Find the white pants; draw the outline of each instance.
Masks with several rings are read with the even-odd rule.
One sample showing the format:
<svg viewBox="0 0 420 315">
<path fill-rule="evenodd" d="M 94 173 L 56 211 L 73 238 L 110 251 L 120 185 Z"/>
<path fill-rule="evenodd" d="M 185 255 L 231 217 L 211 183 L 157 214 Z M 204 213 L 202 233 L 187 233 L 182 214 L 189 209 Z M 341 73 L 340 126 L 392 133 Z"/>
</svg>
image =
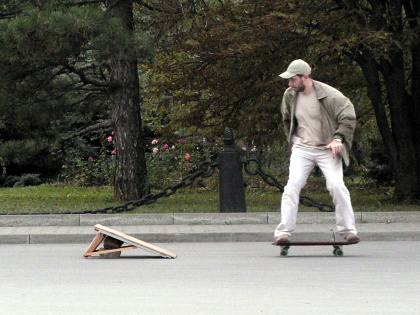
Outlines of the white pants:
<svg viewBox="0 0 420 315">
<path fill-rule="evenodd" d="M 355 226 L 355 220 L 349 192 L 344 183 L 343 178 L 343 172 L 342 159 L 340 156 L 333 158 L 331 150 L 308 150 L 300 148 L 294 148 L 291 155 L 289 173 L 289 179 L 282 195 L 281 208 L 281 222 L 277 227 L 274 234 L 275 237 L 286 235 L 290 236 L 295 229 L 300 195 L 301 190 L 305 185 L 309 174 L 316 165 L 320 168 L 326 179 L 326 187 L 333 198 L 333 202 L 335 206 L 336 222 L 337 231 L 344 237 L 350 232 L 357 234 Z"/>
</svg>

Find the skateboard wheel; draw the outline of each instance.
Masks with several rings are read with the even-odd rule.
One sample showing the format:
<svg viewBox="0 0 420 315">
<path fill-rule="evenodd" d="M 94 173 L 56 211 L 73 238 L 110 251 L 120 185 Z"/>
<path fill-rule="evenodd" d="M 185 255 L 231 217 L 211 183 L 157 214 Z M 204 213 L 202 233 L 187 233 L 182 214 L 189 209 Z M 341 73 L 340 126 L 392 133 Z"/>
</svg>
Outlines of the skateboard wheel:
<svg viewBox="0 0 420 315">
<path fill-rule="evenodd" d="M 334 256 L 339 257 L 343 256 L 343 254 L 344 254 L 342 249 L 334 249 L 333 254 L 334 252 Z"/>
<path fill-rule="evenodd" d="M 280 254 L 282 257 L 286 257 L 288 254 L 288 249 L 282 249 L 280 253 Z"/>
</svg>

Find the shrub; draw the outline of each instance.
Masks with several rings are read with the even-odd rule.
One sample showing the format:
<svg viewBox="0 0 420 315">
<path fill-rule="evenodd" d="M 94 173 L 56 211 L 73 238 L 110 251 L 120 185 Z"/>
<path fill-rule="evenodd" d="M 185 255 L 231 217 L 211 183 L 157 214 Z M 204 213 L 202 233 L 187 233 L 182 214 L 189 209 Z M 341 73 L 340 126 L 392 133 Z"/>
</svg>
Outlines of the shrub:
<svg viewBox="0 0 420 315">
<path fill-rule="evenodd" d="M 195 172 L 200 163 L 208 160 L 215 159 L 215 153 L 219 150 L 217 144 L 211 144 L 205 141 L 199 142 L 192 138 L 188 139 L 180 138 L 174 143 L 167 143 L 158 139 L 154 139 L 149 143 L 146 144 L 146 157 L 148 172 L 148 181 L 151 189 L 159 189 L 176 183 L 188 174 Z"/>
<path fill-rule="evenodd" d="M 20 176 L 4 176 L 1 178 L 2 186 L 7 187 L 17 187 L 34 186 L 42 184 L 43 182 L 40 177 L 40 174 L 24 174 Z"/>
<path fill-rule="evenodd" d="M 370 160 L 367 164 L 367 177 L 375 180 L 377 186 L 386 186 L 392 184 L 393 180 L 393 174 L 389 155 L 387 153 L 383 144 L 382 140 L 378 139 L 370 139 L 371 150 L 369 156 Z"/>
<path fill-rule="evenodd" d="M 112 184 L 115 165 L 115 153 L 112 141 L 113 141 L 112 136 L 105 133 L 101 133 L 93 136 L 86 141 L 82 141 L 76 145 L 70 148 L 66 152 L 66 158 L 62 168 L 62 171 L 59 177 L 62 180 L 69 183 L 81 186 L 93 186 L 110 185 Z M 96 142 L 100 144 L 96 146 L 91 144 Z"/>
</svg>

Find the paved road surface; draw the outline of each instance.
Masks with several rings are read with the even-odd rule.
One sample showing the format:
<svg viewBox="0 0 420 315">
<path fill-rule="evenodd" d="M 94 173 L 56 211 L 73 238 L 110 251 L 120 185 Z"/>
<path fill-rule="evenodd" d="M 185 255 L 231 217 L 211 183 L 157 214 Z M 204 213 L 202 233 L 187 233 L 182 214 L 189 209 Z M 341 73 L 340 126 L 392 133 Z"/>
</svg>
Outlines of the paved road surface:
<svg viewBox="0 0 420 315">
<path fill-rule="evenodd" d="M 159 244 L 159 246 L 179 254 L 177 259 L 157 258 L 140 249 L 125 251 L 120 259 L 104 259 L 94 256 L 86 259 L 82 257 L 89 244 L 23 245 L 1 245 L 0 274 L 0 314 L 43 314 L 188 314 L 330 314 L 418 314 L 420 307 L 420 259 L 419 242 L 364 242 L 344 248 L 344 257 L 333 257 L 331 247 L 292 247 L 287 258 L 279 257 L 279 248 L 266 243 L 181 243 Z"/>
</svg>

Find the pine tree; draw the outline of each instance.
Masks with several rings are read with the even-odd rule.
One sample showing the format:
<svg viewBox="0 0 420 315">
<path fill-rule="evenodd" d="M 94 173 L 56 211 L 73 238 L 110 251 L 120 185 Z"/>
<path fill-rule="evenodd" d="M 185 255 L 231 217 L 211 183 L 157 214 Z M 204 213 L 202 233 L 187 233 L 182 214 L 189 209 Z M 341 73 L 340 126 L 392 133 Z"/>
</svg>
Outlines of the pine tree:
<svg viewBox="0 0 420 315">
<path fill-rule="evenodd" d="M 115 135 L 116 157 L 115 180 L 115 200 L 133 200 L 142 197 L 146 191 L 146 167 L 143 144 L 141 114 L 142 99 L 138 79 L 138 62 L 148 58 L 147 38 L 143 32 L 135 30 L 133 16 L 133 1 L 26 1 L 21 0 L 0 4 L 0 57 L 3 62 L 0 72 L 0 105 L 2 109 L 2 123 L 1 127 L 3 141 L 10 140 L 17 141 L 30 138 L 37 139 L 36 131 L 46 141 L 50 132 L 51 142 L 73 131 L 68 129 L 71 125 L 50 127 L 54 121 L 59 124 L 76 113 L 83 116 L 83 111 L 91 113 L 96 110 L 106 120 L 105 113 L 109 110 L 111 123 Z M 79 129 L 88 126 L 78 124 Z"/>
</svg>

